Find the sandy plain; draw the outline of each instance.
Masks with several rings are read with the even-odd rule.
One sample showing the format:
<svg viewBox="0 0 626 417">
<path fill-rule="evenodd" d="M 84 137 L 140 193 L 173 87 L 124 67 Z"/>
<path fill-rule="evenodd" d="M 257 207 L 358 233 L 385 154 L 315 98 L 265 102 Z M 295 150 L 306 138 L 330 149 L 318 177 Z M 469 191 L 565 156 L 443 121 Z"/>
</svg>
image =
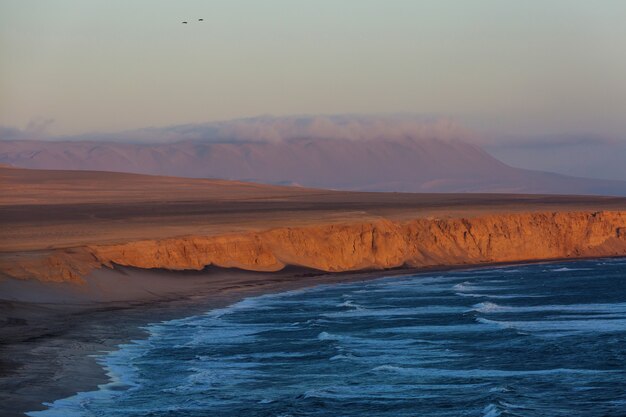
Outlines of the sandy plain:
<svg viewBox="0 0 626 417">
<path fill-rule="evenodd" d="M 112 349 L 118 344 L 143 334 L 137 327 L 150 322 L 199 313 L 251 295 L 320 284 L 414 272 L 457 265 L 466 266 L 532 260 L 626 255 L 626 198 L 546 195 L 364 193 L 275 186 L 238 182 L 97 172 L 31 170 L 4 167 L 0 169 L 0 407 L 3 415 L 21 415 L 23 411 L 41 408 L 41 404 L 105 382 L 107 377 L 89 354 Z M 173 271 L 165 269 L 185 269 L 179 258 L 156 259 L 162 252 L 187 250 L 189 246 L 167 248 L 180 240 L 197 245 L 193 238 L 211 239 L 223 236 L 244 236 L 253 240 L 274 239 L 270 252 L 281 260 L 273 272 L 247 271 L 200 265 L 199 271 Z M 99 262 L 80 279 L 48 282 L 37 268 L 26 271 L 32 275 L 12 276 L 14 263 L 47 258 L 60 252 L 67 259 L 87 248 L 99 247 L 88 256 L 111 256 L 125 264 Z M 354 245 L 354 252 L 366 260 L 374 247 L 382 258 L 376 263 L 358 262 L 346 255 L 326 269 L 309 267 L 307 249 L 324 256 L 340 250 L 337 245 Z M 432 251 L 422 258 L 409 251 L 404 258 L 393 258 L 393 250 L 416 242 L 448 249 L 441 253 Z M 316 241 L 299 242 L 296 252 L 281 246 L 285 236 L 298 232 L 314 234 Z M 226 255 L 251 248 L 227 245 Z M 472 246 L 462 239 L 467 230 L 474 230 Z M 456 237 L 447 246 L 440 239 L 453 233 Z M 345 239 L 334 240 L 333 233 L 345 233 Z M 409 240 L 403 233 L 416 234 L 418 241 Z M 546 224 L 551 227 L 550 236 L 542 234 Z M 147 246 L 132 247 L 139 242 L 152 242 Z M 567 245 L 559 244 L 569 236 L 573 236 Z M 159 250 L 149 253 L 155 241 Z M 520 222 L 529 222 L 527 231 Z M 149 269 L 136 267 L 147 263 Z"/>
<path fill-rule="evenodd" d="M 0 252 L 32 251 L 108 242 L 120 243 L 138 239 L 166 238 L 184 235 L 214 235 L 242 231 L 269 229 L 273 227 L 300 226 L 381 219 L 404 220 L 418 217 L 469 216 L 499 213 L 553 211 L 621 210 L 626 208 L 626 198 L 615 197 L 500 194 L 430 194 L 351 192 L 276 186 L 230 181 L 180 178 L 91 171 L 65 171 L 0 168 L 0 227 L 3 231 L 0 240 Z"/>
</svg>

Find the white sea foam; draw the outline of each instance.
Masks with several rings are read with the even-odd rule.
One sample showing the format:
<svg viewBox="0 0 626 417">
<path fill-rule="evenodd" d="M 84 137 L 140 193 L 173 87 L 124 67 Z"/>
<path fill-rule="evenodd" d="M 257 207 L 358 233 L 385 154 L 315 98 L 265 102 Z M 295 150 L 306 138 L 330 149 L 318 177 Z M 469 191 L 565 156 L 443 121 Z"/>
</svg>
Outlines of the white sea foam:
<svg viewBox="0 0 626 417">
<path fill-rule="evenodd" d="M 501 416 L 501 413 L 496 404 L 488 404 L 483 410 L 483 417 L 497 417 Z"/>
<path fill-rule="evenodd" d="M 476 323 L 470 323 L 468 324 L 444 325 L 423 325 L 413 326 L 409 325 L 400 327 L 392 327 L 372 330 L 372 333 L 391 334 L 419 334 L 421 335 L 430 334 L 467 333 L 477 333 L 489 331 L 494 331 L 499 330 L 494 326 L 482 326 Z M 480 323 L 484 325 L 489 323 Z"/>
<path fill-rule="evenodd" d="M 578 268 L 560 267 L 562 268 L 550 269 L 551 272 L 562 272 L 581 271 L 590 271 L 593 269 L 589 268 Z"/>
<path fill-rule="evenodd" d="M 120 395 L 126 390 L 140 387 L 140 381 L 136 368 L 132 365 L 132 361 L 143 354 L 145 346 L 149 344 L 149 340 L 140 340 L 126 344 L 120 345 L 118 350 L 112 352 L 98 359 L 98 363 L 103 366 L 109 379 L 108 383 L 98 385 L 98 390 L 89 392 L 80 392 L 72 396 L 49 403 L 43 403 L 50 408 L 46 410 L 29 412 L 24 414 L 33 417 L 41 416 L 60 417 L 81 417 L 85 415 L 86 407 L 94 401 L 111 399 Z"/>
<path fill-rule="evenodd" d="M 535 298 L 544 298 L 548 296 L 544 295 L 524 294 L 507 294 L 505 295 L 473 293 L 455 293 L 455 295 L 463 297 L 480 298 L 503 299 L 512 299 Z"/>
<path fill-rule="evenodd" d="M 512 391 L 506 387 L 497 386 L 499 387 L 494 387 L 490 389 L 489 388 L 489 392 L 496 393 L 504 393 Z"/>
<path fill-rule="evenodd" d="M 359 310 L 363 309 L 365 308 L 360 305 L 357 304 L 352 300 L 349 299 L 341 303 L 337 304 L 337 307 L 347 307 Z"/>
<path fill-rule="evenodd" d="M 560 305 L 556 304 L 552 304 L 532 306 L 515 306 L 501 305 L 491 302 L 486 301 L 474 305 L 471 310 L 483 313 L 488 313 L 509 312 L 513 313 L 538 312 L 575 312 L 584 313 L 607 314 L 626 314 L 626 303 L 610 303 L 566 304 Z"/>
<path fill-rule="evenodd" d="M 388 317 L 417 316 L 461 313 L 466 310 L 462 307 L 435 305 L 431 305 L 422 307 L 399 308 L 357 309 L 337 312 L 325 313 L 321 316 L 332 318 L 344 318 L 367 317 Z"/>
<path fill-rule="evenodd" d="M 574 333 L 605 333 L 622 332 L 626 331 L 626 319 L 595 319 L 587 320 L 583 319 L 579 320 L 548 320 L 526 321 L 498 321 L 479 317 L 475 319 L 482 324 L 496 325 L 506 329 L 513 329 L 531 333 L 540 332 L 547 336 L 561 335 L 563 331 L 567 335 Z"/>
<path fill-rule="evenodd" d="M 485 378 L 486 379 L 528 376 L 575 375 L 610 374 L 621 371 L 615 370 L 577 369 L 571 368 L 557 368 L 534 370 L 512 370 L 490 369 L 456 369 L 415 367 L 409 368 L 390 365 L 382 365 L 373 369 L 379 371 L 389 371 L 401 373 L 423 378 L 437 377 L 467 379 Z"/>
<path fill-rule="evenodd" d="M 402 372 L 406 370 L 405 368 L 397 366 L 385 364 L 386 365 L 381 365 L 376 367 L 371 370 L 376 371 L 383 371 L 398 372 Z"/>
<path fill-rule="evenodd" d="M 354 356 L 350 354 L 339 354 L 329 358 L 330 361 L 345 360 L 350 360 L 354 358 Z"/>
<path fill-rule="evenodd" d="M 508 286 L 504 286 L 482 285 L 483 284 L 489 284 L 500 283 L 504 281 L 498 280 L 486 280 L 481 283 L 467 281 L 454 285 L 452 288 L 454 291 L 464 293 L 470 292 L 485 291 L 498 291 L 511 290 L 515 287 Z"/>
<path fill-rule="evenodd" d="M 476 311 L 486 313 L 500 311 L 502 310 L 502 306 L 499 306 L 498 304 L 490 302 L 482 302 L 473 306 L 473 310 Z"/>
<path fill-rule="evenodd" d="M 336 286 L 304 291 L 254 298 L 204 315 L 147 326 L 149 339 L 122 346 L 117 357 L 111 353 L 103 361 L 113 381 L 96 392 L 78 394 L 43 414 L 28 413 L 32 416 L 69 416 L 104 415 L 101 410 L 113 408 L 121 416 L 133 413 L 170 410 L 182 404 L 190 409 L 197 405 L 178 400 L 177 396 L 201 397 L 204 410 L 215 404 L 236 408 L 244 401 L 248 404 L 271 404 L 272 399 L 293 395 L 294 383 L 304 398 L 396 400 L 435 397 L 450 398 L 450 389 L 460 389 L 462 395 L 477 391 L 490 400 L 471 410 L 473 414 L 494 417 L 519 412 L 501 400 L 509 383 L 514 391 L 522 379 L 551 381 L 590 380 L 616 381 L 620 375 L 596 369 L 604 366 L 596 362 L 539 361 L 529 366 L 520 361 L 489 361 L 490 353 L 480 349 L 480 358 L 466 344 L 496 341 L 489 349 L 497 349 L 511 337 L 523 339 L 519 334 L 532 334 L 539 345 L 543 336 L 557 337 L 585 332 L 626 331 L 626 304 L 508 305 L 521 303 L 536 304 L 544 297 L 559 300 L 557 292 L 541 294 L 532 275 L 521 281 L 510 294 L 489 294 L 491 290 L 503 291 L 512 280 L 501 279 L 506 269 L 496 273 L 456 273 L 453 280 L 434 277 L 404 279 L 397 286 L 392 277 L 384 283 L 355 284 Z M 573 291 L 560 301 L 604 300 L 596 294 L 586 295 Z M 136 409 L 138 395 L 151 399 L 155 408 Z M 525 314 L 520 321 L 516 313 L 547 313 L 546 318 L 530 320 L 540 314 Z M 450 290 L 454 284 L 458 296 L 485 298 L 476 300 L 457 298 Z M 414 381 L 400 389 L 397 381 Z M 517 334 L 504 334 L 502 328 L 514 329 Z M 319 344 L 333 352 L 320 354 Z M 359 386 L 345 382 L 355 380 L 357 374 Z M 568 280 L 567 273 L 553 278 Z M 150 385 L 153 380 L 159 384 L 154 391 Z M 485 316 L 468 323 L 474 315 Z M 353 316 L 368 319 L 350 321 Z M 571 369 L 579 365 L 590 369 Z M 533 274 L 540 276 L 541 266 Z"/>
<path fill-rule="evenodd" d="M 341 340 L 345 337 L 333 334 L 323 331 L 318 334 L 317 339 L 325 341 L 325 340 L 336 341 Z"/>
<path fill-rule="evenodd" d="M 482 294 L 466 293 L 462 293 L 458 292 L 454 294 L 462 297 L 480 298 L 484 298 L 488 297 L 488 295 Z"/>
<path fill-rule="evenodd" d="M 452 287 L 455 291 L 476 291 L 477 287 L 471 284 L 473 283 L 466 281 L 463 282 L 458 284 L 457 284 Z"/>
</svg>

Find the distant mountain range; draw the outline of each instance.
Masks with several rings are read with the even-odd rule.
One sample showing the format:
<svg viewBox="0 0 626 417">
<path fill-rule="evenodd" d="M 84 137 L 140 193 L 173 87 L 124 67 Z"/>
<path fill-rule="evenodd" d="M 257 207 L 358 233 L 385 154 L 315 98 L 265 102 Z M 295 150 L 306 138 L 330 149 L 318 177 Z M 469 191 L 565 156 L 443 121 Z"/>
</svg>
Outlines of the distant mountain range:
<svg viewBox="0 0 626 417">
<path fill-rule="evenodd" d="M 51 141 L 13 140 L 0 142 L 0 163 L 27 168 L 113 171 L 186 177 L 217 178 L 346 190 L 416 192 L 493 192 L 616 195 L 626 195 L 626 181 L 587 179 L 511 167 L 493 157 L 479 147 L 459 140 L 394 138 L 365 140 L 343 139 L 287 139 L 276 141 L 209 142 L 200 140 L 185 140 L 173 143 L 130 143 L 95 141 Z"/>
</svg>

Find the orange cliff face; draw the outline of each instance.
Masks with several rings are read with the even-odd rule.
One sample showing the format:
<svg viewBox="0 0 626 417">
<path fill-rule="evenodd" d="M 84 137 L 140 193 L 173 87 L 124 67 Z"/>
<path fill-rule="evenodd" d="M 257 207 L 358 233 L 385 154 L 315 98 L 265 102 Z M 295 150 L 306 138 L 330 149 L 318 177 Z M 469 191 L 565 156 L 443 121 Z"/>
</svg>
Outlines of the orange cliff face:
<svg viewBox="0 0 626 417">
<path fill-rule="evenodd" d="M 219 180 L 176 178 L 90 171 L 48 171 L 0 168 L 0 276 L 56 282 L 81 282 L 95 269 L 117 265 L 176 270 L 199 270 L 211 265 L 257 271 L 276 271 L 291 265 L 335 272 L 394 268 L 403 266 L 424 267 L 604 256 L 626 256 L 626 198 L 610 197 L 498 194 L 450 194 L 362 193 L 275 186 Z"/>
<path fill-rule="evenodd" d="M 401 221 L 381 220 L 296 227 L 280 227 L 264 230 L 209 236 L 190 236 L 129 241 L 121 244 L 93 245 L 35 253 L 18 253 L 0 258 L 0 271 L 14 278 L 61 282 L 79 282 L 94 269 L 115 264 L 143 268 L 161 268 L 173 270 L 200 270 L 209 265 L 238 268 L 255 271 L 277 271 L 290 264 L 330 272 L 384 269 L 405 266 L 424 267 L 570 258 L 614 256 L 626 256 L 626 211 L 572 211 L 493 214 L 464 218 L 419 218 Z"/>
</svg>

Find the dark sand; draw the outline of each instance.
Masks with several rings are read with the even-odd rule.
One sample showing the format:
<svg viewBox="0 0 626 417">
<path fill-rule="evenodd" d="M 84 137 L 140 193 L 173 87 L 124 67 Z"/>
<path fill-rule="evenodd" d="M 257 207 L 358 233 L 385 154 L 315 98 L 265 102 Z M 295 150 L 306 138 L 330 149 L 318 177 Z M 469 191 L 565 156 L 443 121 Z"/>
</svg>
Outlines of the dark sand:
<svg viewBox="0 0 626 417">
<path fill-rule="evenodd" d="M 148 324 L 201 314 L 214 309 L 224 307 L 248 297 L 328 284 L 344 283 L 420 273 L 429 274 L 456 269 L 471 269 L 509 265 L 505 263 L 425 269 L 400 268 L 391 270 L 350 273 L 327 273 L 296 268 L 289 268 L 282 271 L 264 273 L 208 267 L 205 271 L 188 271 L 180 272 L 119 267 L 97 271 L 87 278 L 88 284 L 84 287 L 68 284 L 68 288 L 58 289 L 59 284 L 35 283 L 9 279 L 0 281 L 0 294 L 12 293 L 14 300 L 0 300 L 0 417 L 23 416 L 25 412 L 46 409 L 43 404 L 71 396 L 78 392 L 90 391 L 109 381 L 104 369 L 98 364 L 96 356 L 115 350 L 118 345 L 146 337 L 147 333 L 142 328 Z M 570 258 L 559 261 L 577 261 Z M 51 292 L 49 286 L 58 287 Z"/>
<path fill-rule="evenodd" d="M 86 245 L 190 235 L 211 235 L 276 227 L 311 225 L 385 218 L 398 220 L 421 217 L 460 216 L 488 213 L 575 210 L 624 210 L 626 198 L 573 196 L 463 194 L 352 193 L 212 180 L 200 180 L 95 172 L 47 171 L 0 168 L 0 258 L 25 251 L 44 251 L 54 248 L 71 248 Z M 273 273 L 259 273 L 212 269 L 199 272 L 173 272 L 118 268 L 94 271 L 85 285 L 45 283 L 25 280 L 20 281 L 0 276 L 0 416 L 11 416 L 42 408 L 41 403 L 69 396 L 79 391 L 93 390 L 108 378 L 90 355 L 114 349 L 116 345 L 146 335 L 139 327 L 149 323 L 192 315 L 229 304 L 245 297 L 321 284 L 367 279 L 389 275 L 416 272 L 404 270 L 333 274 L 291 269 Z"/>
<path fill-rule="evenodd" d="M 212 268 L 199 272 L 176 272 L 157 270 L 145 270 L 119 267 L 115 270 L 99 270 L 89 277 L 86 287 L 68 283 L 66 289 L 57 285 L 7 279 L 0 281 L 0 294 L 11 294 L 12 300 L 0 300 L 0 416 L 21 416 L 24 412 L 45 409 L 44 403 L 67 397 L 81 391 L 89 391 L 108 381 L 108 377 L 92 355 L 114 350 L 117 345 L 147 336 L 141 327 L 151 323 L 199 314 L 231 304 L 246 297 L 324 284 L 355 281 L 417 272 L 413 270 L 399 270 L 356 273 L 333 274 L 292 268 L 274 273 L 262 273 Z"/>
</svg>

